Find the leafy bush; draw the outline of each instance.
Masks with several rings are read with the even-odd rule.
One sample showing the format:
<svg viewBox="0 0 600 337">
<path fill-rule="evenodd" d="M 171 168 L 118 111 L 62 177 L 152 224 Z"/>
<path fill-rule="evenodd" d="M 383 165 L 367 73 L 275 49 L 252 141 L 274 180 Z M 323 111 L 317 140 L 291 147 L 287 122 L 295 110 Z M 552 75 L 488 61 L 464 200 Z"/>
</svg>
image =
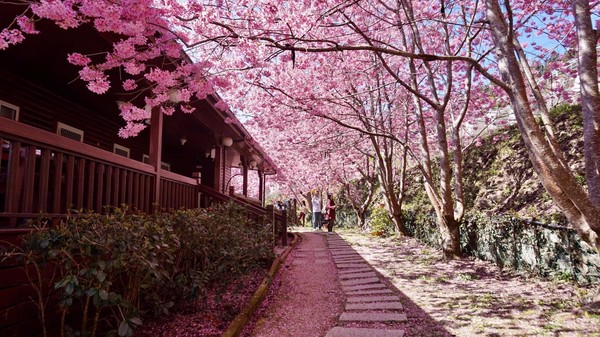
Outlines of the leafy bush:
<svg viewBox="0 0 600 337">
<path fill-rule="evenodd" d="M 67 219 L 54 228 L 44 228 L 37 224 L 38 228 L 27 237 L 20 255 L 25 258 L 25 262 L 44 269 L 51 268 L 54 276 L 47 279 L 47 284 L 60 298 L 61 330 L 71 335 L 86 336 L 95 336 L 98 330 L 108 331 L 108 335 L 131 336 L 135 328 L 142 324 L 141 316 L 152 314 L 157 315 L 167 313 L 177 300 L 198 298 L 210 284 L 224 283 L 250 271 L 268 266 L 274 258 L 271 242 L 271 230 L 269 226 L 249 222 L 245 210 L 234 204 L 224 204 L 212 209 L 181 210 L 168 213 L 146 214 L 135 214 L 123 209 L 115 209 L 108 215 L 89 213 Z M 76 329 L 73 322 L 79 322 Z"/>
<path fill-rule="evenodd" d="M 394 226 L 388 211 L 384 207 L 380 206 L 375 206 L 372 211 L 369 218 L 371 230 L 371 235 L 380 236 L 389 236 L 394 234 Z"/>
<path fill-rule="evenodd" d="M 461 236 L 461 250 L 465 254 L 493 262 L 499 266 L 533 273 L 545 277 L 562 279 L 569 277 L 581 283 L 598 283 L 600 279 L 600 256 L 578 236 L 574 230 L 552 226 L 537 224 L 531 224 L 511 216 L 490 216 L 480 213 L 471 212 L 466 215 L 460 228 Z M 405 218 L 406 227 L 410 235 L 430 246 L 439 247 L 440 234 L 435 221 L 435 217 L 421 214 L 413 214 Z"/>
</svg>

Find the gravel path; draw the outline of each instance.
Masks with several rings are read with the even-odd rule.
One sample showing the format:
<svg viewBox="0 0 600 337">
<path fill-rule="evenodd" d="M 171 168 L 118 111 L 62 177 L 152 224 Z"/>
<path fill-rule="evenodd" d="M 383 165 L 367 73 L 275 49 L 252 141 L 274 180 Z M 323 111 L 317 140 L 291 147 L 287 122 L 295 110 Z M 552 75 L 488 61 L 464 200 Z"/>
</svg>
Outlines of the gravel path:
<svg viewBox="0 0 600 337">
<path fill-rule="evenodd" d="M 344 300 L 334 263 L 326 247 L 326 234 L 322 232 L 305 232 L 300 234 L 302 240 L 289 256 L 274 282 L 276 287 L 275 293 L 267 299 L 268 307 L 256 324 L 254 331 L 251 336 L 262 337 L 270 336 L 277 337 L 309 337 L 324 336 L 335 324 L 343 308 Z"/>
</svg>

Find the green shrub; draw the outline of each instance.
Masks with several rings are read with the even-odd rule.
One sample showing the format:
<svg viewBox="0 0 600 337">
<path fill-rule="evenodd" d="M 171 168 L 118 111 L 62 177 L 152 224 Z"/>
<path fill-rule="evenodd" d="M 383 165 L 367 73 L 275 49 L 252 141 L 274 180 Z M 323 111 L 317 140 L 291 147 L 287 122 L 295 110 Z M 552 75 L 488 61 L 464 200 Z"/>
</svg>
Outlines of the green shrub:
<svg viewBox="0 0 600 337">
<path fill-rule="evenodd" d="M 376 206 L 372 211 L 369 218 L 371 229 L 371 234 L 377 236 L 389 236 L 394 234 L 394 226 L 388 212 L 385 208 L 380 206 Z"/>
<path fill-rule="evenodd" d="M 150 214 L 135 214 L 123 209 L 115 209 L 108 215 L 89 213 L 69 218 L 54 228 L 42 228 L 40 224 L 25 240 L 20 256 L 24 258 L 24 262 L 46 270 L 51 267 L 53 277 L 46 278 L 47 285 L 60 297 L 61 330 L 80 336 L 95 335 L 100 329 L 114 335 L 131 336 L 135 328 L 142 324 L 141 316 L 152 314 L 157 315 L 166 313 L 179 300 L 194 299 L 203 293 L 209 285 L 225 283 L 255 269 L 268 267 L 274 258 L 270 226 L 248 223 L 246 210 L 234 204 L 224 204 L 211 209 L 178 210 L 170 213 Z M 73 312 L 82 312 L 74 317 Z M 73 321 L 79 321 L 76 328 Z"/>
</svg>

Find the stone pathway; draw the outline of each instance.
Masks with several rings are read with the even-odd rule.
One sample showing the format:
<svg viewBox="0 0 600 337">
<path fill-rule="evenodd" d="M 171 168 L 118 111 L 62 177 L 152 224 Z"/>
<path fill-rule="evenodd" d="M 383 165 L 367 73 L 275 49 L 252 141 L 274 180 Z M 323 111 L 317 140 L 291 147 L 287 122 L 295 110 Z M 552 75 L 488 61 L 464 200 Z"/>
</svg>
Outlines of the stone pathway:
<svg viewBox="0 0 600 337">
<path fill-rule="evenodd" d="M 404 335 L 404 330 L 385 328 L 385 324 L 391 322 L 406 321 L 407 317 L 403 312 L 403 307 L 399 297 L 382 281 L 374 270 L 348 243 L 335 233 L 326 233 L 327 245 L 337 269 L 339 281 L 346 298 L 346 302 L 343 313 L 339 317 L 337 325 L 327 332 L 326 337 L 376 337 L 400 337 Z M 370 328 L 360 327 L 352 327 L 358 322 L 363 326 L 372 322 L 375 327 Z"/>
</svg>

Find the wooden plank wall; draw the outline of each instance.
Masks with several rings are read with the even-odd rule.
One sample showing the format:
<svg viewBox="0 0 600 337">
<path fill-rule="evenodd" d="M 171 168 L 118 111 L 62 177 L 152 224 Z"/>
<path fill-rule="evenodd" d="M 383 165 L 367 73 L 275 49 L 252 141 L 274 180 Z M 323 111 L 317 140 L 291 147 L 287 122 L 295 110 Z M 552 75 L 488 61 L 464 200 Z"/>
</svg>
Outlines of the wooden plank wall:
<svg viewBox="0 0 600 337">
<path fill-rule="evenodd" d="M 146 129 L 137 137 L 125 139 L 118 137 L 118 130 L 124 123 L 120 120 L 116 103 L 112 111 L 93 111 L 88 108 L 77 105 L 58 96 L 46 89 L 26 81 L 0 69 L 0 100 L 20 107 L 19 122 L 47 131 L 56 133 L 56 122 L 61 122 L 84 131 L 84 143 L 112 152 L 114 143 L 127 147 L 131 149 L 131 158 L 142 162 L 143 153 L 148 155 L 149 133 Z"/>
</svg>

